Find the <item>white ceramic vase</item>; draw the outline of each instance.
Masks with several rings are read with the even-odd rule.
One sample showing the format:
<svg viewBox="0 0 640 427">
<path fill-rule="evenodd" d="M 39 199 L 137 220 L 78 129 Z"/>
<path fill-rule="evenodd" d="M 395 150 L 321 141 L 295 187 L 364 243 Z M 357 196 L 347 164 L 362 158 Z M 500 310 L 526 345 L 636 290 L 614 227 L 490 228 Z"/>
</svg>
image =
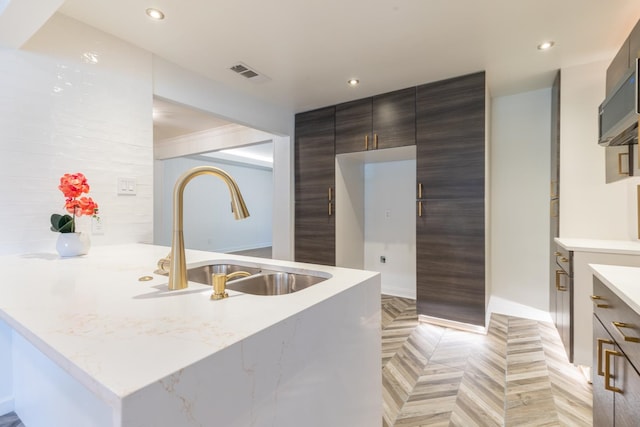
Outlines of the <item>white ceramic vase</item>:
<svg viewBox="0 0 640 427">
<path fill-rule="evenodd" d="M 87 233 L 79 232 L 73 233 L 59 233 L 59 235 L 56 244 L 57 251 L 61 257 L 70 257 L 82 255 L 86 255 L 88 253 L 90 246 L 90 240 Z"/>
</svg>

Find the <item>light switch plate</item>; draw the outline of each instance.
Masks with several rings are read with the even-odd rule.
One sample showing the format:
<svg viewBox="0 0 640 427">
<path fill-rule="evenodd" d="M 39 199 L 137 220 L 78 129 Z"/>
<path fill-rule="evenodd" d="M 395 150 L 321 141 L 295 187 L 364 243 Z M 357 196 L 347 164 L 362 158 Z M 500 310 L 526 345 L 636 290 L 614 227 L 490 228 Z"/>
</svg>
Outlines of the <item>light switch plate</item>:
<svg viewBox="0 0 640 427">
<path fill-rule="evenodd" d="M 117 195 L 137 195 L 137 182 L 136 178 L 131 178 L 119 177 L 117 184 Z"/>
</svg>

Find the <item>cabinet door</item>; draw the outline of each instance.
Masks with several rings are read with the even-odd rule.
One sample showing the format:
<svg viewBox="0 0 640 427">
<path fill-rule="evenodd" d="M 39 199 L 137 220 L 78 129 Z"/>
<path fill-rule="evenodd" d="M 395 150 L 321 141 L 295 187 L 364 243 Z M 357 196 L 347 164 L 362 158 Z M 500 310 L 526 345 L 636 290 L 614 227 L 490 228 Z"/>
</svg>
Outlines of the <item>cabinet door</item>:
<svg viewBox="0 0 640 427">
<path fill-rule="evenodd" d="M 559 190 L 559 173 L 560 165 L 559 160 L 560 138 L 560 71 L 558 71 L 552 87 L 551 108 L 551 140 L 550 161 L 551 165 L 549 199 L 550 231 L 549 235 L 550 259 L 549 300 L 550 304 L 549 311 L 553 317 L 553 321 L 557 326 L 557 319 L 555 315 L 557 309 L 556 302 L 556 296 L 557 292 L 555 284 L 556 257 L 557 247 L 554 238 L 559 236 L 559 211 L 560 207 Z"/>
<path fill-rule="evenodd" d="M 415 100 L 416 88 L 409 88 L 373 97 L 372 115 L 373 129 L 373 149 L 379 149 L 390 148 L 411 145 L 415 145 L 416 124 L 415 123 Z"/>
<path fill-rule="evenodd" d="M 423 197 L 429 199 L 484 198 L 485 152 L 485 74 L 482 72 L 470 75 L 424 85 L 417 88 L 416 107 L 417 179 L 424 187 Z"/>
<path fill-rule="evenodd" d="M 567 272 L 562 269 L 558 268 L 555 273 L 556 291 L 556 326 L 564 346 L 569 361 L 573 361 L 573 356 L 572 352 L 573 346 L 572 322 L 573 304 L 573 281 Z"/>
<path fill-rule="evenodd" d="M 630 65 L 630 39 L 627 38 L 618 52 L 607 69 L 606 74 L 606 97 L 611 94 L 613 89 L 628 70 Z"/>
<path fill-rule="evenodd" d="M 368 98 L 337 105 L 335 112 L 335 142 L 336 154 L 364 151 L 373 147 L 372 132 L 372 98 Z"/>
<path fill-rule="evenodd" d="M 615 350 L 614 341 L 595 315 L 593 317 L 593 345 L 592 382 L 593 404 L 593 426 L 614 426 L 614 393 L 605 389 L 604 380 L 604 350 Z"/>
<path fill-rule="evenodd" d="M 425 200 L 417 203 L 422 203 L 422 216 L 417 217 L 416 251 L 417 255 L 417 302 L 418 314 L 482 326 L 485 325 L 485 244 L 484 221 L 484 199 L 464 199 L 462 200 Z"/>
<path fill-rule="evenodd" d="M 335 185 L 334 108 L 330 107 L 296 115 L 295 146 L 295 261 L 331 265 L 335 265 L 335 222 L 333 212 L 333 200 L 329 201 L 329 192 L 333 192 Z M 332 210 L 330 213 L 330 202 Z"/>
<path fill-rule="evenodd" d="M 615 427 L 637 427 L 640 422 L 640 376 L 626 357 L 618 350 L 620 355 L 615 357 L 615 363 L 616 377 L 615 382 L 617 387 L 621 389 L 621 393 L 615 393 L 614 399 L 615 405 L 614 413 L 615 415 Z"/>
</svg>

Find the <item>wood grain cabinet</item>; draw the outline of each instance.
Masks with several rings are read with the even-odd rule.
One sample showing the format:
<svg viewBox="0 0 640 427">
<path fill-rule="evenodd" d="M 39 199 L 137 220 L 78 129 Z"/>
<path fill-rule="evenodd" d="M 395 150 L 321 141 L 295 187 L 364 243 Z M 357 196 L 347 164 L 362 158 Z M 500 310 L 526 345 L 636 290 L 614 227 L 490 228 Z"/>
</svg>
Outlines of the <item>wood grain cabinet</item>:
<svg viewBox="0 0 640 427">
<path fill-rule="evenodd" d="M 606 72 L 606 96 L 609 96 L 620 80 L 630 68 L 635 67 L 635 59 L 640 57 L 640 20 L 635 26 L 628 37 L 624 42 L 609 66 Z"/>
<path fill-rule="evenodd" d="M 640 316 L 635 312 L 598 279 L 594 276 L 593 291 L 594 303 L 593 334 L 593 425 L 597 427 L 604 426 L 626 427 L 637 426 L 640 419 L 640 375 L 637 370 L 640 366 Z"/>
<path fill-rule="evenodd" d="M 335 177 L 335 107 L 329 107 L 296 115 L 295 122 L 295 261 L 330 265 L 335 265 L 335 207 L 334 203 Z"/>
<path fill-rule="evenodd" d="M 485 164 L 485 73 L 483 72 L 420 86 L 416 90 L 417 197 L 416 246 L 417 260 L 417 308 L 420 315 L 480 326 L 485 325 Z"/>
<path fill-rule="evenodd" d="M 397 147 L 415 144 L 415 88 L 410 88 L 336 105 L 336 154 L 356 152 L 371 150 Z"/>
<path fill-rule="evenodd" d="M 573 251 L 568 251 L 560 246 L 556 246 L 554 252 L 555 264 L 553 270 L 553 277 L 552 279 L 553 291 L 550 296 L 551 301 L 551 305 L 554 309 L 550 313 L 561 339 L 570 362 L 573 362 L 573 315 L 574 309 L 573 305 L 574 285 Z"/>
<path fill-rule="evenodd" d="M 558 300 L 558 290 L 556 286 L 557 255 L 554 255 L 558 252 L 555 238 L 559 236 L 560 189 L 560 163 L 559 159 L 560 153 L 560 92 L 561 76 L 560 71 L 558 71 L 553 83 L 551 95 L 551 134 L 550 167 L 549 212 L 550 219 L 549 238 L 550 257 L 549 300 L 549 312 L 552 315 L 554 323 L 558 326 L 557 306 Z"/>
</svg>

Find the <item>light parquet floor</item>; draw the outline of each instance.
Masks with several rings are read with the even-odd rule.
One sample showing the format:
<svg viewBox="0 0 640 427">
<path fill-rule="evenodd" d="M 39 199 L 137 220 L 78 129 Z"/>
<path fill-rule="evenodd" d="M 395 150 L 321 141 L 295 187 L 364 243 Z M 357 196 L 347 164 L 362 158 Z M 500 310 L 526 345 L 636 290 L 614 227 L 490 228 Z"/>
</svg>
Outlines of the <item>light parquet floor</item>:
<svg viewBox="0 0 640 427">
<path fill-rule="evenodd" d="M 382 300 L 382 341 L 383 427 L 454 426 L 592 426 L 592 401 L 591 388 L 578 369 L 568 362 L 564 349 L 554 326 L 548 323 L 497 314 L 493 313 L 486 336 L 418 322 L 414 300 L 383 295 Z"/>
</svg>

